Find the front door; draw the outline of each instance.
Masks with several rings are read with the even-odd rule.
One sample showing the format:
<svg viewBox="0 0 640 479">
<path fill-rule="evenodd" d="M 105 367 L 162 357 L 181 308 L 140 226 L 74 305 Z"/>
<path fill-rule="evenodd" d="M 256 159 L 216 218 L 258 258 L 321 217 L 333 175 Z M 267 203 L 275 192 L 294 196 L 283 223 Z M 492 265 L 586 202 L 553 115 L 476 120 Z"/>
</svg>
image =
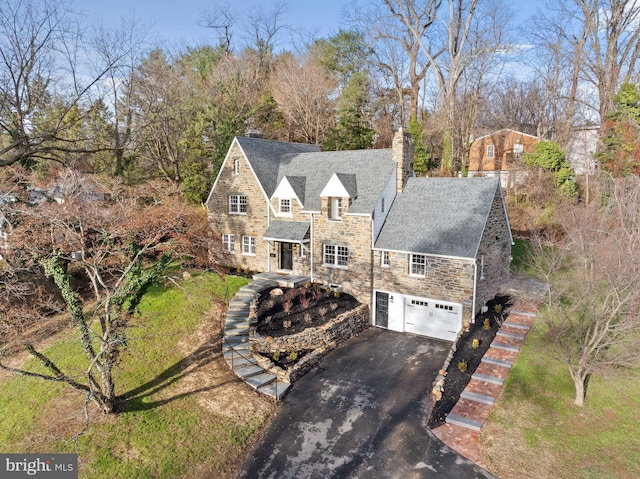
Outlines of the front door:
<svg viewBox="0 0 640 479">
<path fill-rule="evenodd" d="M 389 294 L 381 292 L 376 292 L 376 325 L 381 327 L 388 328 L 388 312 Z"/>
<path fill-rule="evenodd" d="M 289 243 L 281 242 L 280 245 L 280 269 L 285 270 L 293 270 L 293 244 Z"/>
</svg>

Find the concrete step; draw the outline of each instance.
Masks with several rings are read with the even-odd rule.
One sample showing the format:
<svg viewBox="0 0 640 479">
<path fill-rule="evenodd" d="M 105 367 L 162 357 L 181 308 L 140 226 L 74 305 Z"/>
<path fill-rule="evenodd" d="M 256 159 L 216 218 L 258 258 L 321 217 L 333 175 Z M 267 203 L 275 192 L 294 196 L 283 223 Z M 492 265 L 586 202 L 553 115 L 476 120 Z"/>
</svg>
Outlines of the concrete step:
<svg viewBox="0 0 640 479">
<path fill-rule="evenodd" d="M 242 365 L 233 368 L 233 372 L 238 376 L 244 380 L 257 375 L 265 373 L 264 369 L 259 366 L 253 364 L 248 365 Z"/>
<path fill-rule="evenodd" d="M 248 377 L 244 380 L 247 384 L 256 389 L 260 388 L 275 381 L 277 377 L 273 374 L 266 373 L 263 373 Z"/>
<path fill-rule="evenodd" d="M 477 373 L 472 375 L 472 379 L 476 379 L 477 380 L 499 385 L 503 385 L 504 381 L 504 379 L 492 376 L 480 374 L 477 374 Z"/>
<path fill-rule="evenodd" d="M 249 335 L 250 329 L 248 323 L 244 323 L 244 327 L 242 324 L 236 325 L 231 325 L 227 324 L 226 323 L 224 333 L 226 339 L 228 336 Z"/>
<path fill-rule="evenodd" d="M 462 398 L 473 401 L 488 405 L 493 405 L 495 400 L 493 397 L 481 394 L 468 391 L 464 391 L 460 396 Z"/>
<path fill-rule="evenodd" d="M 481 360 L 481 362 L 482 362 L 493 365 L 502 366 L 510 368 L 512 366 L 512 362 L 505 360 L 487 357 L 488 356 L 484 356 Z"/>
<path fill-rule="evenodd" d="M 280 381 L 274 381 L 258 388 L 257 390 L 263 393 L 275 398 L 277 400 L 281 400 L 291 387 L 291 383 Z"/>
<path fill-rule="evenodd" d="M 227 362 L 232 369 L 243 366 L 256 364 L 258 362 L 255 358 L 244 355 L 240 356 L 236 353 L 234 354 L 224 355 Z"/>
<path fill-rule="evenodd" d="M 516 315 L 520 315 L 530 317 L 536 317 L 537 315 L 537 313 L 528 311 L 509 311 L 509 314 Z"/>
<path fill-rule="evenodd" d="M 507 327 L 520 330 L 527 331 L 531 328 L 530 327 L 526 325 L 516 323 L 512 323 L 507 321 L 502 324 L 502 327 Z"/>
<path fill-rule="evenodd" d="M 238 336 L 234 336 L 226 337 L 224 339 L 223 345 L 228 344 L 234 347 L 239 344 L 242 343 L 249 343 L 249 339 L 248 335 L 242 335 Z"/>
<path fill-rule="evenodd" d="M 476 431 L 480 431 L 483 423 L 482 422 L 466 418 L 453 414 L 449 414 L 446 419 L 447 424 L 452 424 Z"/>
<path fill-rule="evenodd" d="M 236 345 L 232 348 L 228 344 L 225 348 L 223 345 L 223 354 L 225 358 L 229 358 L 233 357 L 236 358 L 243 357 L 248 358 L 253 357 L 248 343 L 241 343 L 240 345 Z"/>
<path fill-rule="evenodd" d="M 493 348 L 509 351 L 515 352 L 519 352 L 521 347 L 509 345 L 494 341 L 491 345 L 490 347 Z"/>
<path fill-rule="evenodd" d="M 525 338 L 525 334 L 518 333 L 499 330 L 496 334 L 496 337 L 504 337 L 517 339 L 524 340 Z"/>
</svg>

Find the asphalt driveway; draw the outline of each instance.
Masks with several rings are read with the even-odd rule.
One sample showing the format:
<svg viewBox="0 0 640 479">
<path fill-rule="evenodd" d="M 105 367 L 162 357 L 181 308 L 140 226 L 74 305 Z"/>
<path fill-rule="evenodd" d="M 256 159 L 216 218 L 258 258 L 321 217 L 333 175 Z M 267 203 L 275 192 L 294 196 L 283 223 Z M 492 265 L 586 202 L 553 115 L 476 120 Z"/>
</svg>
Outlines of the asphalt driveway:
<svg viewBox="0 0 640 479">
<path fill-rule="evenodd" d="M 297 382 L 282 403 L 274 420 L 245 462 L 239 477 L 249 479 L 300 479 L 441 478 L 492 478 L 490 474 L 454 452 L 431 434 L 426 427 L 427 413 L 430 403 L 429 386 L 448 354 L 450 343 L 418 336 L 372 328 L 327 355 L 320 364 Z"/>
</svg>

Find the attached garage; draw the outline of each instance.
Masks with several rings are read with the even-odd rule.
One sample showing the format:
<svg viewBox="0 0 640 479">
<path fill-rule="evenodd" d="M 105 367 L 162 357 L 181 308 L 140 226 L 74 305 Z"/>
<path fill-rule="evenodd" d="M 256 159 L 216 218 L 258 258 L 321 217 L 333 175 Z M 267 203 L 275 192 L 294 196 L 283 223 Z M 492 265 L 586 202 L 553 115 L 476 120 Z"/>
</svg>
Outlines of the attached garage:
<svg viewBox="0 0 640 479">
<path fill-rule="evenodd" d="M 375 291 L 375 325 L 396 331 L 412 333 L 450 341 L 455 339 L 462 326 L 462 305 L 433 299 L 380 291 Z"/>
</svg>

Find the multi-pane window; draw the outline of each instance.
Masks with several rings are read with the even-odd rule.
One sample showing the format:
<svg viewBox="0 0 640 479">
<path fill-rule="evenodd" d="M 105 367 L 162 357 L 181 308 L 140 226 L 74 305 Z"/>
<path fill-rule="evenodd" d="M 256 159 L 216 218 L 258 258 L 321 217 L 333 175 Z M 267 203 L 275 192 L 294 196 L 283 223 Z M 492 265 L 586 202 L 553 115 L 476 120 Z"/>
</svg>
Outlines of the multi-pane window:
<svg viewBox="0 0 640 479">
<path fill-rule="evenodd" d="M 487 145 L 487 155 L 486 153 L 487 158 L 494 158 L 495 150 L 495 146 L 493 145 Z"/>
<path fill-rule="evenodd" d="M 247 210 L 247 199 L 246 195 L 229 195 L 229 213 L 234 214 L 245 214 Z"/>
<path fill-rule="evenodd" d="M 410 265 L 409 272 L 410 270 L 410 275 L 415 276 L 419 276 L 424 277 L 426 270 L 426 255 L 410 254 Z"/>
<path fill-rule="evenodd" d="M 291 199 L 280 198 L 279 203 L 279 212 L 282 213 L 286 214 L 291 213 Z"/>
<path fill-rule="evenodd" d="M 256 253 L 256 246 L 255 237 L 251 236 L 243 236 L 242 239 L 242 254 L 251 255 L 255 255 Z"/>
<path fill-rule="evenodd" d="M 522 143 L 516 143 L 513 148 L 514 156 L 515 159 L 521 159 L 523 156 L 524 148 Z"/>
<path fill-rule="evenodd" d="M 342 198 L 332 197 L 329 200 L 329 218 L 333 220 L 340 220 L 342 211 Z"/>
<path fill-rule="evenodd" d="M 389 267 L 390 265 L 389 252 L 387 251 L 382 251 L 381 254 L 381 266 L 384 267 Z"/>
<path fill-rule="evenodd" d="M 234 244 L 234 235 L 232 234 L 224 234 L 223 233 L 222 238 L 224 249 L 232 253 L 233 253 L 235 249 Z"/>
<path fill-rule="evenodd" d="M 330 266 L 347 267 L 348 261 L 348 247 L 344 246 L 328 245 L 324 245 L 323 258 L 324 256 L 324 264 Z"/>
</svg>

